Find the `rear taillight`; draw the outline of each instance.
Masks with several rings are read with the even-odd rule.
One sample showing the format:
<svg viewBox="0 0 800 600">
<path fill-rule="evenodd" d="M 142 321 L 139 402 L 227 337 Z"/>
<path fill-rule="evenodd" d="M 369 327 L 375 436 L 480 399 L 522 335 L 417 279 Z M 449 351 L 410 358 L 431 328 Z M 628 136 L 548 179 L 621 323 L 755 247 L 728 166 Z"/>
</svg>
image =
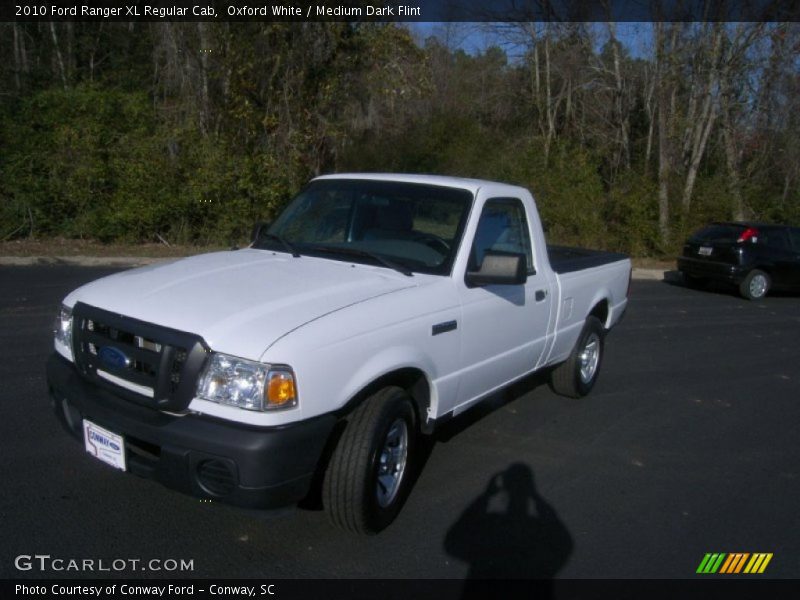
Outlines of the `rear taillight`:
<svg viewBox="0 0 800 600">
<path fill-rule="evenodd" d="M 736 241 L 740 243 L 749 241 L 756 244 L 759 232 L 756 228 L 748 227 L 739 237 Z"/>
</svg>

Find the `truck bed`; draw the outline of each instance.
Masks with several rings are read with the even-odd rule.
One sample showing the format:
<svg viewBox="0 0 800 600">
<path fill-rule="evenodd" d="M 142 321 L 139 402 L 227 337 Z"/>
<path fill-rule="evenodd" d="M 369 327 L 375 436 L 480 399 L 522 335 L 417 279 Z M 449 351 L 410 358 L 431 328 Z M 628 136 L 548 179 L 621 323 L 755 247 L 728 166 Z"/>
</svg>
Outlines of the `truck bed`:
<svg viewBox="0 0 800 600">
<path fill-rule="evenodd" d="M 586 249 L 582 248 L 565 246 L 547 245 L 548 254 L 552 269 L 558 274 L 562 274 L 595 267 L 623 260 L 628 258 L 625 254 L 613 252 Z"/>
</svg>

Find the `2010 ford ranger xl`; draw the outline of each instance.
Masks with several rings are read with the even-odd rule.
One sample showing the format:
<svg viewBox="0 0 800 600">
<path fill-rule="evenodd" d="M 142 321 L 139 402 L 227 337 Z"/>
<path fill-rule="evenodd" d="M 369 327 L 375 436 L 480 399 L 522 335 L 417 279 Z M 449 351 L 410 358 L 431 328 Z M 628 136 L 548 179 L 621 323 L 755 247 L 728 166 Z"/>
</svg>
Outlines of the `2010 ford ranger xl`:
<svg viewBox="0 0 800 600">
<path fill-rule="evenodd" d="M 376 533 L 395 518 L 407 493 L 418 437 L 512 382 L 538 370 L 549 369 L 553 390 L 575 398 L 589 393 L 598 377 L 606 332 L 618 322 L 626 307 L 632 265 L 625 255 L 547 246 L 534 200 L 526 189 L 494 182 L 433 176 L 350 174 L 314 178 L 271 225 L 255 227 L 252 245 L 245 249 L 206 254 L 114 274 L 74 290 L 64 300 L 55 325 L 55 351 L 47 363 L 47 377 L 54 410 L 68 430 L 83 442 L 88 453 L 119 469 L 155 479 L 175 490 L 244 507 L 269 508 L 296 503 L 316 488 L 334 524 L 357 532 Z"/>
</svg>

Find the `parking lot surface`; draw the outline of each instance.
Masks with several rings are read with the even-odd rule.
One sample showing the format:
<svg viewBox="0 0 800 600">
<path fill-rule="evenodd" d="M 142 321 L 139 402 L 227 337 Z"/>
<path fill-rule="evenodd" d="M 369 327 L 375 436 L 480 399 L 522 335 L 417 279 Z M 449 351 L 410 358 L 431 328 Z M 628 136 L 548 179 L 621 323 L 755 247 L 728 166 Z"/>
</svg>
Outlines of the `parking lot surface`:
<svg viewBox="0 0 800 600">
<path fill-rule="evenodd" d="M 57 306 L 68 291 L 114 269 L 45 266 L 0 268 L 0 429 L 4 458 L 0 463 L 2 532 L 1 577 L 94 577 L 445 578 L 530 576 L 580 578 L 692 578 L 705 552 L 773 552 L 766 576 L 800 578 L 800 537 L 797 533 L 800 492 L 800 297 L 780 296 L 750 303 L 722 290 L 696 291 L 662 282 L 634 282 L 628 315 L 609 336 L 600 379 L 590 397 L 571 401 L 554 395 L 540 376 L 527 379 L 452 422 L 432 439 L 416 484 L 398 520 L 380 536 L 361 538 L 334 529 L 320 510 L 291 509 L 277 513 L 251 513 L 183 496 L 155 483 L 121 473 L 85 455 L 81 444 L 66 435 L 50 409 L 43 368 L 51 347 L 51 325 Z M 68 559 L 192 560 L 192 571 L 61 572 L 15 569 L 15 556 L 37 554 Z"/>
</svg>

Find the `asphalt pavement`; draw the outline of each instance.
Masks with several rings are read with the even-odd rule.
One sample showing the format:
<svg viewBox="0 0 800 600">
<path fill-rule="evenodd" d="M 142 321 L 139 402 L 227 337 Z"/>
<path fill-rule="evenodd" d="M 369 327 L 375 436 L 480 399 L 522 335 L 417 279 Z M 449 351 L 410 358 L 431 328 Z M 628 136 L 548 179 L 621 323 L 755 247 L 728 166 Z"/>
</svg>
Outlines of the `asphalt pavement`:
<svg viewBox="0 0 800 600">
<path fill-rule="evenodd" d="M 800 420 L 800 296 L 773 296 L 752 304 L 725 290 L 696 291 L 658 281 L 634 281 L 628 314 L 607 339 L 607 351 L 598 385 L 589 397 L 574 401 L 554 396 L 540 375 L 527 379 L 451 423 L 432 440 L 413 491 L 397 521 L 379 536 L 360 538 L 333 528 L 320 510 L 291 509 L 274 513 L 253 513 L 190 498 L 94 461 L 63 431 L 50 410 L 43 367 L 51 348 L 51 325 L 57 306 L 69 290 L 115 269 L 56 266 L 0 267 L 0 430 L 4 459 L 0 463 L 2 533 L 0 545 L 0 577 L 94 577 L 445 578 L 531 576 L 574 578 L 692 578 L 705 552 L 774 553 L 764 577 L 800 578 L 800 448 L 797 431 Z M 124 569 L 120 572 L 19 571 L 16 556 L 40 554 L 67 560 L 191 560 L 192 571 L 171 573 Z"/>
</svg>

